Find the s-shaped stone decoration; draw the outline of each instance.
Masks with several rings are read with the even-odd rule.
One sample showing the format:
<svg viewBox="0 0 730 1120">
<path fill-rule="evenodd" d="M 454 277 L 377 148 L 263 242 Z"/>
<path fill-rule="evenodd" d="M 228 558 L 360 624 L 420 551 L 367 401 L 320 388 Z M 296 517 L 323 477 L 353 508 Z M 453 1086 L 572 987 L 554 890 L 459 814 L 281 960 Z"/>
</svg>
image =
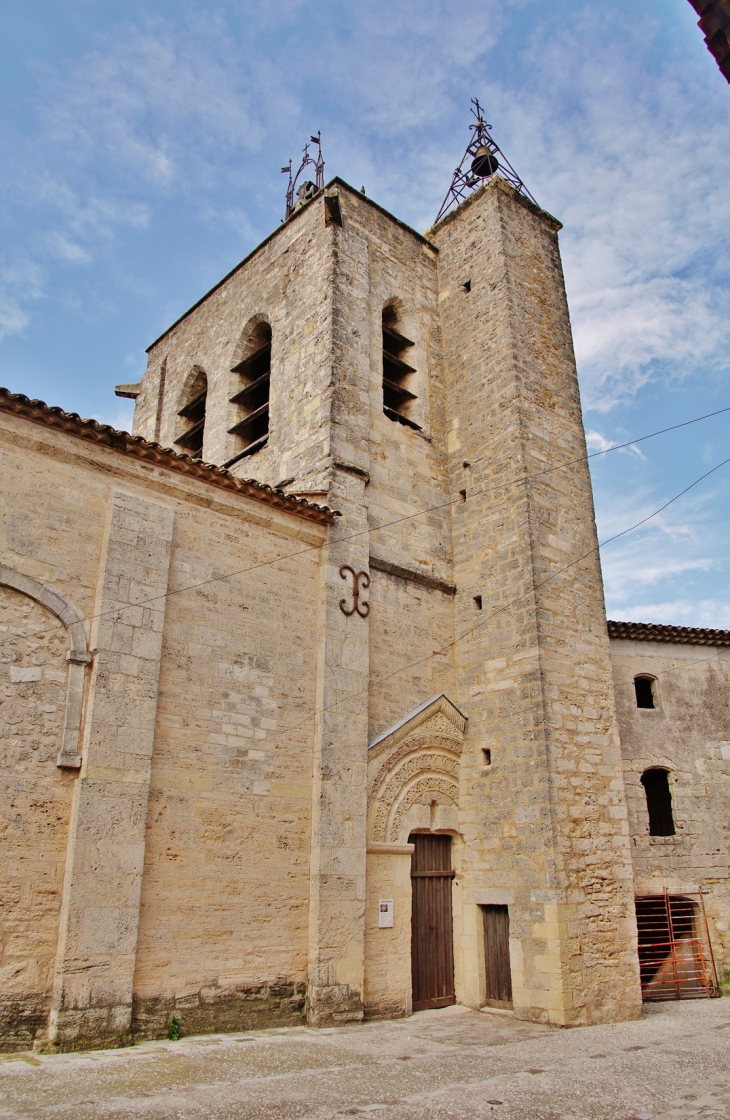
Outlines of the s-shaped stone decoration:
<svg viewBox="0 0 730 1120">
<path fill-rule="evenodd" d="M 367 572 L 363 571 L 356 572 L 350 565 L 342 565 L 339 570 L 340 577 L 346 580 L 348 572 L 352 577 L 352 592 L 353 604 L 351 608 L 347 609 L 345 599 L 340 600 L 339 606 L 345 616 L 350 616 L 356 612 L 360 617 L 365 618 L 369 615 L 370 609 L 369 602 L 359 603 L 361 590 L 370 586 L 370 578 Z"/>
</svg>

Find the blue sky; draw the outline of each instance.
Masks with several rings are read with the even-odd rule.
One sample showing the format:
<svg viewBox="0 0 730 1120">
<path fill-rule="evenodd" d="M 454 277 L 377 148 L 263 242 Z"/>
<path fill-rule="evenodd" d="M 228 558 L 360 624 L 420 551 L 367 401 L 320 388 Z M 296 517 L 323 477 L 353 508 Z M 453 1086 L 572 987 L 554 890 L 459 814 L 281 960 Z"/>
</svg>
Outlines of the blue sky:
<svg viewBox="0 0 730 1120">
<path fill-rule="evenodd" d="M 477 89 L 496 137 L 540 204 L 564 222 L 561 243 L 591 450 L 730 405 L 730 90 L 707 51 L 688 0 L 590 0 L 481 0 L 476 6 L 437 0 L 372 0 L 324 5 L 307 0 L 199 4 L 100 0 L 5 0 L 0 18 L 0 384 L 126 428 L 132 411 L 112 395 L 115 382 L 136 380 L 144 370 L 145 346 L 280 222 L 284 199 L 283 166 L 313 130 L 322 129 L 327 178 L 338 173 L 419 230 L 431 225 L 468 137 L 469 99 Z M 609 617 L 730 628 L 728 529 L 730 465 L 641 529 L 602 550 Z M 730 414 L 592 461 L 600 537 L 605 538 L 639 520 L 727 455 Z"/>
</svg>

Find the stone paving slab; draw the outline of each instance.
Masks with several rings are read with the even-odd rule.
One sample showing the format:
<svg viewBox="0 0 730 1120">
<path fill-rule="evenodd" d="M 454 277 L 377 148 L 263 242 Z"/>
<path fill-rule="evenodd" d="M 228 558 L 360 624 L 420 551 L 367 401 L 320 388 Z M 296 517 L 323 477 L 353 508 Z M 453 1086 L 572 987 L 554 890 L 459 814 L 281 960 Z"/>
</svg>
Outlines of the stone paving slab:
<svg viewBox="0 0 730 1120">
<path fill-rule="evenodd" d="M 151 1042 L 125 1049 L 63 1055 L 12 1054 L 0 1058 L 0 1120 L 157 1120 L 163 1118 L 230 1120 L 332 1120 L 373 1113 L 383 1120 L 473 1120 L 486 1117 L 513 1120 L 682 1120 L 698 1117 L 730 1119 L 730 1003 L 724 1000 L 648 1005 L 642 1021 L 567 1031 L 521 1022 L 503 1013 L 452 1008 L 418 1013 L 409 1019 L 314 1031 L 306 1027 Z"/>
</svg>

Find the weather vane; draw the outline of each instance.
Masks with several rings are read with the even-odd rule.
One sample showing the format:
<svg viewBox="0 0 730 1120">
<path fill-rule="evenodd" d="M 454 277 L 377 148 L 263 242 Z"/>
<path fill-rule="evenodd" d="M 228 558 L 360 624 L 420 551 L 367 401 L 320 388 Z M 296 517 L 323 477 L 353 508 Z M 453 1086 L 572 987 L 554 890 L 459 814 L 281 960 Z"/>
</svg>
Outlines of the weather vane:
<svg viewBox="0 0 730 1120">
<path fill-rule="evenodd" d="M 537 205 L 536 201 L 526 187 L 489 133 L 493 127 L 485 121 L 477 96 L 471 99 L 471 110 L 476 122 L 470 125 L 472 135 L 461 162 L 454 172 L 451 184 L 434 223 L 438 223 L 453 206 L 458 204 L 481 183 L 498 171 L 500 175 L 514 186 L 516 190 Z"/>
<path fill-rule="evenodd" d="M 294 212 L 299 209 L 319 191 L 324 188 L 324 161 L 321 148 L 321 130 L 315 135 L 310 135 L 310 142 L 317 145 L 318 150 L 316 160 L 309 152 L 309 142 L 304 145 L 302 162 L 295 176 L 292 178 L 292 160 L 290 159 L 288 165 L 281 169 L 282 173 L 288 174 L 289 178 L 286 197 L 286 208 L 285 221 L 289 219 Z M 296 184 L 302 172 L 309 164 L 315 168 L 315 183 L 308 180 L 304 181 L 297 190 L 297 202 L 294 201 Z"/>
</svg>

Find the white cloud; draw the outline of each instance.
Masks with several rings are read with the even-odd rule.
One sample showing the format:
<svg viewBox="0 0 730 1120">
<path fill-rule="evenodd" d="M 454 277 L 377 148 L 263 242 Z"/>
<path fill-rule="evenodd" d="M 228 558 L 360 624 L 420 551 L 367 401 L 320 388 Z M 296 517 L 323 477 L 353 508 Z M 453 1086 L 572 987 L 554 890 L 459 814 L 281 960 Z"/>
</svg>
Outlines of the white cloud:
<svg viewBox="0 0 730 1120">
<path fill-rule="evenodd" d="M 586 441 L 589 453 L 604 453 L 618 448 L 620 454 L 628 454 L 640 459 L 645 460 L 646 456 L 636 444 L 631 444 L 621 447 L 618 441 L 608 439 L 601 433 L 594 429 L 585 429 Z"/>
<path fill-rule="evenodd" d="M 20 333 L 29 325 L 29 306 L 41 297 L 43 280 L 41 270 L 32 261 L 20 260 L 12 264 L 0 264 L 0 340 L 10 335 Z"/>
<path fill-rule="evenodd" d="M 723 524 L 718 525 L 716 512 L 725 492 L 717 485 L 711 489 L 698 490 L 635 530 L 602 548 L 601 557 L 608 617 L 641 621 L 687 622 L 693 625 L 710 625 L 684 609 L 681 615 L 672 616 L 669 604 L 694 601 L 692 593 L 699 591 L 698 599 L 706 598 L 709 590 L 723 587 L 726 579 L 727 549 L 722 546 Z M 599 540 L 606 541 L 641 521 L 662 505 L 662 498 L 651 494 L 643 487 L 626 488 L 620 493 L 607 493 L 603 487 L 599 491 Z M 648 593 L 654 595 L 665 614 L 654 613 L 650 618 Z"/>
<path fill-rule="evenodd" d="M 719 236 L 727 221 L 725 193 L 719 186 L 730 181 L 730 146 L 726 141 L 730 119 L 730 104 L 700 52 L 682 52 L 650 10 L 634 9 L 629 30 L 621 7 L 601 8 L 591 4 L 578 11 L 572 25 L 542 36 L 538 27 L 530 56 L 535 78 L 522 95 L 495 86 L 491 100 L 499 109 L 500 131 L 510 135 L 508 152 L 538 200 L 565 222 L 561 242 L 585 406 L 603 411 L 630 400 L 648 380 L 683 378 L 704 367 L 710 372 L 726 369 L 730 334 L 730 288 Z"/>
<path fill-rule="evenodd" d="M 656 602 L 636 602 L 630 606 L 628 613 L 624 610 L 610 616 L 616 619 L 626 621 L 695 626 L 716 629 L 730 629 L 730 601 L 726 599 L 695 599 L 684 597 Z"/>
</svg>

